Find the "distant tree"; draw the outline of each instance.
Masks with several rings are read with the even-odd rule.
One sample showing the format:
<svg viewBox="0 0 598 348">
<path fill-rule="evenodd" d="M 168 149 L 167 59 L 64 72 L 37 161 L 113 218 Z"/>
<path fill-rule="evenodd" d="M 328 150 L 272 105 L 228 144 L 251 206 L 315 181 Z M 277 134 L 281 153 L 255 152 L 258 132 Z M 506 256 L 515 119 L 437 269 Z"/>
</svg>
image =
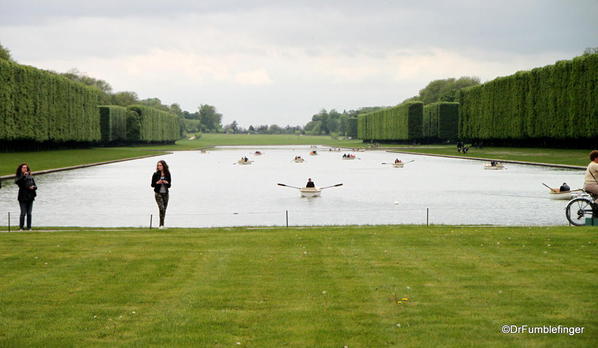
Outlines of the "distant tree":
<svg viewBox="0 0 598 348">
<path fill-rule="evenodd" d="M 223 129 L 225 133 L 231 133 L 235 134 L 239 133 L 240 129 L 236 120 L 234 120 L 231 124 L 225 125 Z"/>
<path fill-rule="evenodd" d="M 169 106 L 170 113 L 171 112 L 175 114 L 180 117 L 183 117 L 183 111 L 178 103 L 174 103 Z"/>
<path fill-rule="evenodd" d="M 111 94 L 112 88 L 109 83 L 103 80 L 93 78 L 81 72 L 78 69 L 74 68 L 67 72 L 59 75 L 61 75 L 72 80 L 77 81 L 86 85 L 97 88 L 107 94 Z"/>
<path fill-rule="evenodd" d="M 466 87 L 475 86 L 480 84 L 480 79 L 477 77 L 462 77 L 458 79 L 452 78 L 441 80 L 436 80 L 431 82 L 423 89 L 419 91 L 419 98 L 413 100 L 419 100 L 426 104 L 442 101 L 456 101 L 457 96 L 457 92 L 461 89 Z"/>
<path fill-rule="evenodd" d="M 269 126 L 268 131 L 269 134 L 282 134 L 283 132 L 283 128 L 275 124 L 273 124 Z"/>
<path fill-rule="evenodd" d="M 127 106 L 132 105 L 138 103 L 138 97 L 136 93 L 135 92 L 127 91 L 121 91 L 123 92 L 118 92 L 114 94 L 111 96 L 112 102 L 113 105 Z"/>
<path fill-rule="evenodd" d="M 256 132 L 259 134 L 267 134 L 268 132 L 268 125 L 261 125 L 256 128 Z"/>
<path fill-rule="evenodd" d="M 0 59 L 8 60 L 9 61 L 13 61 L 11 56 L 10 51 L 8 48 L 6 48 L 0 44 Z"/>
<path fill-rule="evenodd" d="M 215 107 L 207 104 L 202 104 L 199 108 L 199 119 L 203 130 L 207 132 L 219 132 L 222 128 L 221 119 L 222 121 L 222 114 L 217 113 Z"/>
<path fill-rule="evenodd" d="M 320 135 L 321 133 L 321 121 L 314 121 L 312 120 L 305 125 L 304 128 L 305 133 L 311 135 Z"/>
<path fill-rule="evenodd" d="M 255 133 L 256 130 L 255 129 L 253 126 L 254 125 L 250 125 L 248 129 L 248 132 L 251 133 Z"/>
<path fill-rule="evenodd" d="M 139 104 L 140 104 L 148 106 L 159 109 L 164 111 L 169 112 L 171 111 L 169 107 L 169 106 L 162 104 L 161 100 L 158 98 L 149 98 L 141 100 L 140 99 Z"/>
<path fill-rule="evenodd" d="M 586 55 L 598 54 L 598 47 L 589 47 L 585 49 L 583 53 L 584 57 Z"/>
</svg>

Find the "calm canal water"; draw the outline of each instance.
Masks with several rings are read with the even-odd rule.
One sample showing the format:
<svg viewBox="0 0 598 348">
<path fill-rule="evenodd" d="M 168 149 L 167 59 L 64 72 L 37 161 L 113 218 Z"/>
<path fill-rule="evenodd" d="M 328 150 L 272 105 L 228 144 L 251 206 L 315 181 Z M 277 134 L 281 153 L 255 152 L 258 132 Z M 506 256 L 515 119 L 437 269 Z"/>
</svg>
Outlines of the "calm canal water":
<svg viewBox="0 0 598 348">
<path fill-rule="evenodd" d="M 358 152 L 356 160 L 342 160 L 342 152 L 330 152 L 319 146 L 319 156 L 309 156 L 310 147 L 289 146 L 285 147 L 226 147 L 203 153 L 196 151 L 177 152 L 168 155 L 45 175 L 35 177 L 39 188 L 33 211 L 34 226 L 90 226 L 105 227 L 128 226 L 148 226 L 151 213 L 155 225 L 158 211 L 149 182 L 157 161 L 164 158 L 170 166 L 173 180 L 166 220 L 166 226 L 186 227 L 268 225 L 285 225 L 287 209 L 290 225 L 369 224 L 425 224 L 428 208 L 430 224 L 567 225 L 564 210 L 567 201 L 550 200 L 542 182 L 557 186 L 566 181 L 572 188 L 579 188 L 583 181 L 583 171 L 510 164 L 502 171 L 483 170 L 483 162 L 479 161 L 396 154 L 379 151 Z M 0 225 L 7 225 L 7 212 L 11 212 L 13 225 L 18 222 L 17 187 L 6 181 L 0 192 Z M 275 185 L 279 183 L 302 187 L 309 176 L 320 186 L 344 183 L 342 187 L 327 189 L 317 198 L 301 198 L 298 190 Z M 380 163 L 393 161 L 398 155 L 404 161 L 415 160 L 401 169 Z M 255 161 L 252 165 L 237 165 L 236 161 L 244 155 Z M 305 163 L 295 163 L 291 160 L 298 154 L 305 158 Z M 254 156 L 256 150 L 263 151 L 263 156 Z"/>
</svg>

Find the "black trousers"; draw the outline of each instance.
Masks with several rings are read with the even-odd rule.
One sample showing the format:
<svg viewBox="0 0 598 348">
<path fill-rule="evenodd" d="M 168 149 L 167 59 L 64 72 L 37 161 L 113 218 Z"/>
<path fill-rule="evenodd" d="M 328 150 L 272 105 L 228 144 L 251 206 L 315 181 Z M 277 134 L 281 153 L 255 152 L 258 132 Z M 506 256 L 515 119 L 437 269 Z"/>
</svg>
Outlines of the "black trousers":
<svg viewBox="0 0 598 348">
<path fill-rule="evenodd" d="M 32 219 L 32 212 L 33 200 L 29 201 L 19 201 L 20 209 L 20 218 L 19 223 L 20 229 L 24 229 L 25 218 L 26 215 L 27 219 L 27 229 L 31 229 Z"/>
</svg>

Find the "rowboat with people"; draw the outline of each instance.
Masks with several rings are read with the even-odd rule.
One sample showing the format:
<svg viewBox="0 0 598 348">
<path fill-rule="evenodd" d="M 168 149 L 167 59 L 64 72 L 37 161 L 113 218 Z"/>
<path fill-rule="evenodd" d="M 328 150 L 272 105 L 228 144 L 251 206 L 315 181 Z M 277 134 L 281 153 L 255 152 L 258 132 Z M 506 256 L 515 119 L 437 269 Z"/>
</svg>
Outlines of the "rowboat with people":
<svg viewBox="0 0 598 348">
<path fill-rule="evenodd" d="M 241 157 L 236 163 L 240 165 L 250 165 L 255 161 L 251 160 L 250 160 L 246 157 Z"/>
<path fill-rule="evenodd" d="M 296 163 L 303 163 L 304 161 L 304 159 L 300 156 L 294 156 L 296 157 L 292 160 Z"/>
<path fill-rule="evenodd" d="M 343 154 L 342 159 L 345 160 L 352 160 L 356 159 L 356 156 L 353 154 Z"/>
<path fill-rule="evenodd" d="M 492 161 L 489 163 L 484 164 L 484 169 L 487 170 L 500 170 L 505 169 L 504 165 L 501 163 L 497 161 Z"/>
<path fill-rule="evenodd" d="M 255 151 L 254 155 L 259 155 L 257 156 L 264 154 L 260 151 Z"/>
<path fill-rule="evenodd" d="M 318 155 L 317 151 L 315 150 L 313 150 L 309 152 L 309 155 L 313 156 Z"/>
<path fill-rule="evenodd" d="M 314 197 L 319 197 L 321 193 L 322 190 L 334 187 L 338 187 L 344 185 L 341 183 L 334 185 L 319 188 L 315 186 L 315 184 L 309 178 L 308 182 L 305 187 L 300 187 L 288 185 L 280 183 L 276 184 L 279 186 L 287 187 L 297 189 L 299 190 L 301 197 L 305 197 L 309 198 Z"/>
<path fill-rule="evenodd" d="M 394 162 L 389 163 L 385 162 L 384 162 L 380 164 L 387 165 L 391 165 L 395 168 L 402 168 L 407 164 L 415 161 L 416 160 L 411 160 L 406 162 L 401 160 L 397 158 Z"/>
<path fill-rule="evenodd" d="M 549 186 L 544 183 L 541 184 L 543 185 L 549 189 L 548 194 L 549 194 L 549 198 L 555 200 L 571 200 L 574 196 L 573 192 L 580 192 L 583 190 L 579 189 L 575 190 L 571 190 L 569 186 L 565 183 L 559 187 L 558 188 L 554 188 Z"/>
</svg>

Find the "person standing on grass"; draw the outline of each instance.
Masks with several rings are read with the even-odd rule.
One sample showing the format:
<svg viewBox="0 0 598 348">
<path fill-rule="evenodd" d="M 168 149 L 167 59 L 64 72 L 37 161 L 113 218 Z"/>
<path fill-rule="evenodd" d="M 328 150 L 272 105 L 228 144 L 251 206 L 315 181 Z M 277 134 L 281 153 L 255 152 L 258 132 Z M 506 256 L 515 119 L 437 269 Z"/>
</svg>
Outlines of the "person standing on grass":
<svg viewBox="0 0 598 348">
<path fill-rule="evenodd" d="M 169 198 L 169 189 L 171 186 L 171 175 L 168 166 L 164 160 L 160 160 L 157 164 L 156 171 L 152 176 L 151 185 L 154 189 L 155 195 L 155 199 L 157 203 L 159 210 L 160 220 L 159 229 L 164 229 L 164 224 L 165 216 Z"/>
<path fill-rule="evenodd" d="M 17 184 L 19 188 L 18 195 L 18 199 L 20 207 L 20 219 L 19 221 L 20 231 L 24 230 L 25 221 L 25 217 L 27 217 L 27 230 L 31 230 L 32 220 L 32 210 L 33 202 L 36 196 L 37 187 L 31 173 L 31 169 L 27 163 L 22 163 L 17 168 L 15 176 L 15 184 Z"/>
<path fill-rule="evenodd" d="M 594 150 L 590 152 L 590 161 L 591 161 L 587 167 L 585 174 L 584 183 L 584 187 L 583 187 L 585 191 L 591 193 L 594 197 L 598 196 L 598 150 Z M 598 199 L 596 199 L 597 204 L 598 203 Z"/>
</svg>

